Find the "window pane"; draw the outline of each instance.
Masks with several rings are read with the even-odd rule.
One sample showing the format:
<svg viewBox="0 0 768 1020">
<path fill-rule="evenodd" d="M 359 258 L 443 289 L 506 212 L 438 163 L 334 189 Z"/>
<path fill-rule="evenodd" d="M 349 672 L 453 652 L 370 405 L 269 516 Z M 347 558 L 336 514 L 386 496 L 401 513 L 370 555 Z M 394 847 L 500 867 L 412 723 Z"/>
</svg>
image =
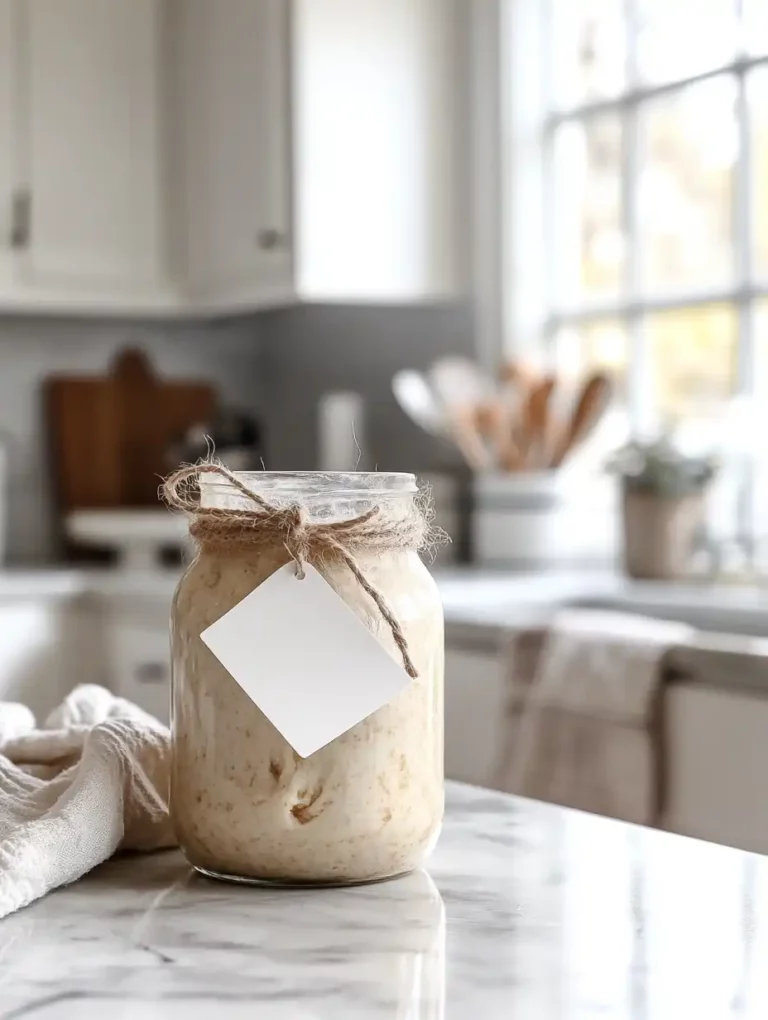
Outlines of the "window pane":
<svg viewBox="0 0 768 1020">
<path fill-rule="evenodd" d="M 552 0 L 551 7 L 553 45 L 552 49 L 553 89 L 556 104 L 561 107 L 573 106 L 583 102 L 617 94 L 624 86 L 625 42 L 623 0 Z"/>
<path fill-rule="evenodd" d="M 743 33 L 746 51 L 752 54 L 763 54 L 768 52 L 768 3 L 764 0 L 742 0 L 744 7 L 744 29 Z"/>
<path fill-rule="evenodd" d="M 755 268 L 757 275 L 764 278 L 768 276 L 768 69 L 759 69 L 749 76 L 748 83 L 748 99 L 750 104 L 752 169 L 754 204 L 754 211 L 752 217 Z"/>
<path fill-rule="evenodd" d="M 645 326 L 657 407 L 663 419 L 669 422 L 691 415 L 703 415 L 719 406 L 735 389 L 737 361 L 737 320 L 735 310 L 727 306 L 710 306 L 660 313 L 648 317 Z"/>
<path fill-rule="evenodd" d="M 621 228 L 621 164 L 622 132 L 619 118 L 611 115 L 592 118 L 585 122 L 563 124 L 556 132 L 553 146 L 555 199 L 553 220 L 556 290 L 560 303 L 568 305 L 585 299 L 616 295 L 621 285 L 624 255 L 624 246 Z"/>
<path fill-rule="evenodd" d="M 723 76 L 648 102 L 641 109 L 641 164 L 639 174 L 639 206 L 641 278 L 645 291 L 697 289 L 712 285 L 728 284 L 733 279 L 734 261 L 731 235 L 733 171 L 739 140 L 735 106 L 737 85 L 731 77 Z"/>
<path fill-rule="evenodd" d="M 554 362 L 557 373 L 571 379 L 581 378 L 591 370 L 605 371 L 615 379 L 620 393 L 624 392 L 628 360 L 628 339 L 624 324 L 616 320 L 597 320 L 589 323 L 564 327 L 559 330 L 554 339 Z"/>
<path fill-rule="evenodd" d="M 638 74 L 643 81 L 653 83 L 679 80 L 721 67 L 734 58 L 739 29 L 736 0 L 638 0 L 637 57 Z"/>
</svg>

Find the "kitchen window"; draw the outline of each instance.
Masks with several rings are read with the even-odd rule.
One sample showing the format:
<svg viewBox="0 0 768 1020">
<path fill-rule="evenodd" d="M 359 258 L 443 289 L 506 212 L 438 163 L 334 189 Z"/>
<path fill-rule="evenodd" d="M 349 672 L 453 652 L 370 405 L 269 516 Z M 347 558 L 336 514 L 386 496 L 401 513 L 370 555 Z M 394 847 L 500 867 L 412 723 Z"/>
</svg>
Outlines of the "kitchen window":
<svg viewBox="0 0 768 1020">
<path fill-rule="evenodd" d="M 768 399 L 768 2 L 764 0 L 508 0 L 502 11 L 503 149 L 500 193 L 505 214 L 501 292 L 506 296 L 505 333 L 509 351 L 546 346 L 558 367 L 569 372 L 603 366 L 613 371 L 623 387 L 636 429 L 645 431 L 692 414 L 706 414 L 734 393 L 753 393 Z"/>
</svg>

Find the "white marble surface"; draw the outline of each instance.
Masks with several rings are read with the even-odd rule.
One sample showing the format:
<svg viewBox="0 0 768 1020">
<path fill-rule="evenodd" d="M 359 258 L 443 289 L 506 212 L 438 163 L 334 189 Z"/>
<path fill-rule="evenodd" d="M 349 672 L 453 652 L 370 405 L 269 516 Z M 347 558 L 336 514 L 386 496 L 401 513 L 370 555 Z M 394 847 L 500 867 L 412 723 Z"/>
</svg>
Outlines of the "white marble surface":
<svg viewBox="0 0 768 1020">
<path fill-rule="evenodd" d="M 768 1009 L 768 860 L 738 851 L 465 787 L 451 786 L 444 835 L 426 872 L 373 886 L 332 890 L 263 890 L 218 884 L 192 874 L 178 852 L 114 860 L 87 878 L 0 923 L 0 1017 L 45 1020 L 255 1020 L 498 1020 L 686 1020 L 765 1019 Z"/>
</svg>

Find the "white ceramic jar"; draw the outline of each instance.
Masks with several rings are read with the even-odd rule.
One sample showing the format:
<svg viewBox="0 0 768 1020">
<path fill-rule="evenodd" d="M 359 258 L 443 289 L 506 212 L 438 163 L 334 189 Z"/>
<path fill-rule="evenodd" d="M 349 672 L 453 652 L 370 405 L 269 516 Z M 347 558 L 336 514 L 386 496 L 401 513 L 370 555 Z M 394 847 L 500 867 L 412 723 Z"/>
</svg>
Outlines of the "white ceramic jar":
<svg viewBox="0 0 768 1020">
<path fill-rule="evenodd" d="M 473 480 L 472 519 L 472 552 L 474 561 L 484 566 L 523 570 L 540 570 L 609 565 L 615 562 L 619 524 L 617 493 L 613 480 L 603 476 L 574 475 L 565 470 L 527 473 L 478 473 Z"/>
</svg>

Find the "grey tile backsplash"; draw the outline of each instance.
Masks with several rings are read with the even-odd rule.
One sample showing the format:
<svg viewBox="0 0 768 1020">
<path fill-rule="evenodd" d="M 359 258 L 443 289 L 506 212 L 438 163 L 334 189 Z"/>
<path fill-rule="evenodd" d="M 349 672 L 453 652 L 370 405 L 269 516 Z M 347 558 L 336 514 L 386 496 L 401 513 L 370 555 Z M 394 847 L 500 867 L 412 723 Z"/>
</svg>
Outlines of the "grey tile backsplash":
<svg viewBox="0 0 768 1020">
<path fill-rule="evenodd" d="M 269 465 L 274 468 L 312 469 L 316 464 L 317 444 L 316 414 L 319 396 L 332 389 L 350 389 L 360 392 L 366 401 L 369 441 L 373 460 L 380 469 L 418 470 L 452 462 L 452 452 L 414 426 L 395 403 L 390 387 L 392 375 L 402 367 L 423 368 L 441 354 L 473 354 L 472 318 L 469 308 L 450 306 L 333 306 L 302 306 L 270 313 L 261 318 L 265 376 L 264 397 L 267 414 Z"/>
<path fill-rule="evenodd" d="M 0 435 L 9 443 L 8 559 L 15 562 L 41 562 L 52 555 L 51 513 L 40 388 L 46 374 L 104 372 L 117 350 L 130 345 L 146 349 L 159 375 L 209 379 L 228 402 L 261 414 L 266 425 L 267 467 L 275 469 L 311 469 L 316 465 L 317 403 L 324 391 L 353 388 L 365 397 L 369 426 L 369 443 L 374 463 L 381 469 L 419 470 L 451 463 L 451 452 L 413 426 L 396 405 L 389 386 L 393 373 L 403 367 L 425 368 L 439 354 L 472 352 L 472 331 L 470 310 L 456 307 L 306 306 L 270 312 L 219 323 L 141 323 L 19 318 L 0 318 Z"/>
</svg>

